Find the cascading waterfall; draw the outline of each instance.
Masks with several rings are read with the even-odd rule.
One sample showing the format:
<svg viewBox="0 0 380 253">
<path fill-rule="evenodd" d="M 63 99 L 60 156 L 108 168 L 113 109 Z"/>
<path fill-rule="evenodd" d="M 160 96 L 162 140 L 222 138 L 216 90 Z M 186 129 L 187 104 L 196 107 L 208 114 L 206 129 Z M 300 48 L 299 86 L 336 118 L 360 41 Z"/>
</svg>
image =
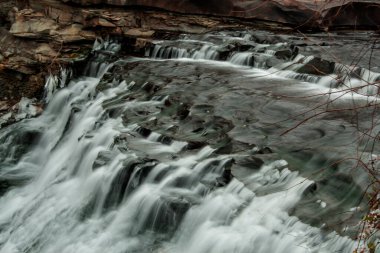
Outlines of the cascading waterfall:
<svg viewBox="0 0 380 253">
<path fill-rule="evenodd" d="M 64 87 L 72 76 L 73 74 L 71 69 L 61 69 L 59 77 L 50 74 L 47 78 L 45 83 L 44 96 L 44 103 L 48 103 L 53 95 L 56 91 L 56 90 Z"/>
<path fill-rule="evenodd" d="M 124 99 L 139 89 L 135 84 L 122 81 L 107 82 L 101 92 L 97 88 L 101 82 L 106 82 L 102 76 L 114 65 L 107 61 L 101 51 L 117 52 L 120 48 L 118 44 L 106 42 L 95 42 L 95 58 L 89 62 L 83 77 L 71 81 L 68 85 L 55 92 L 49 90 L 48 106 L 40 117 L 23 121 L 0 132 L 0 162 L 1 166 L 0 181 L 13 184 L 0 199 L 0 253 L 50 253 L 54 252 L 71 253 L 124 252 L 191 253 L 212 253 L 349 252 L 354 250 L 356 242 L 335 233 L 326 234 L 318 228 L 307 225 L 289 213 L 299 200 L 304 192 L 313 182 L 288 169 L 286 161 L 280 160 L 264 165 L 243 182 L 234 179 L 225 186 L 218 185 L 218 180 L 237 154 L 224 155 L 216 153 L 214 148 L 206 146 L 196 152 L 187 150 L 188 143 L 169 139 L 159 133 L 146 131 L 134 121 L 124 121 L 120 115 L 127 110 L 137 111 L 142 108 L 149 108 L 149 117 L 153 119 L 168 97 L 155 97 L 148 99 Z M 151 55 L 156 58 L 189 57 L 196 59 L 218 59 L 215 47 L 205 46 L 191 55 L 183 50 L 156 46 Z M 15 136 L 24 133 L 32 134 L 31 149 L 23 150 L 21 144 L 15 143 Z M 252 53 L 237 53 L 230 58 L 231 63 L 252 66 L 248 60 Z M 271 190 L 266 194 L 256 195 L 263 188 Z M 15 146 L 13 151 L 6 151 L 8 146 Z"/>
<path fill-rule="evenodd" d="M 289 46 L 287 43 L 267 44 L 258 44 L 251 41 L 252 37 L 242 33 L 242 37 L 234 37 L 228 36 L 219 44 L 189 38 L 179 40 L 178 42 L 187 42 L 195 45 L 193 49 L 177 47 L 171 44 L 167 45 L 162 41 L 157 42 L 147 53 L 148 56 L 157 59 L 178 59 L 185 58 L 197 60 L 226 61 L 234 65 L 245 66 L 267 70 L 272 74 L 282 77 L 318 84 L 320 87 L 332 89 L 340 89 L 345 90 L 350 89 L 357 94 L 367 96 L 372 96 L 380 94 L 377 85 L 372 85 L 380 80 L 380 73 L 373 72 L 367 69 L 356 67 L 353 68 L 339 63 L 335 63 L 334 73 L 322 75 L 318 75 L 306 73 L 298 73 L 297 71 L 314 59 L 314 56 L 307 56 L 300 54 L 292 47 L 288 50 Z M 225 52 L 225 40 L 235 43 L 243 40 L 249 48 L 246 52 L 232 49 L 225 59 L 221 59 L 220 54 Z M 281 63 L 274 61 L 278 55 L 281 59 L 281 53 L 285 50 L 290 52 L 286 54 L 287 62 Z M 214 37 L 206 36 L 205 39 L 215 38 Z M 199 48 L 199 43 L 204 45 Z"/>
</svg>

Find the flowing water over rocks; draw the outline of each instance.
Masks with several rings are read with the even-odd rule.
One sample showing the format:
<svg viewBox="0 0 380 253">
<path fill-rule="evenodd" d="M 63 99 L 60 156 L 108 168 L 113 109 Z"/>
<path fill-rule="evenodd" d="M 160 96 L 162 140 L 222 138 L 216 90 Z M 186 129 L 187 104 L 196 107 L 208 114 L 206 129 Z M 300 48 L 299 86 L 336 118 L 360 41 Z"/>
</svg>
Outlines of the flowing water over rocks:
<svg viewBox="0 0 380 253">
<path fill-rule="evenodd" d="M 51 78 L 46 86 L 48 106 L 38 118 L 25 119 L 0 131 L 0 253 L 103 252 L 211 253 L 286 252 L 353 252 L 361 218 L 366 210 L 366 200 L 362 198 L 368 181 L 367 174 L 355 165 L 355 160 L 338 161 L 357 156 L 358 149 L 364 160 L 379 151 L 378 142 L 369 147 L 371 138 L 361 136 L 360 131 L 367 129 L 378 119 L 378 113 L 359 106 L 377 102 L 378 87 L 365 84 L 377 81 L 380 75 L 370 70 L 338 64 L 315 57 L 301 55 L 296 47 L 283 42 L 267 43 L 253 39 L 251 33 L 213 33 L 202 36 L 183 35 L 178 41 L 156 41 L 147 49 L 145 58 L 117 57 L 122 45 L 109 41 L 95 44 L 93 54 L 82 75 L 56 87 Z M 328 100 L 330 112 L 311 119 L 288 133 L 283 134 L 305 118 L 325 110 Z M 338 109 L 357 107 L 357 116 L 353 118 L 350 110 Z M 375 125 L 372 130 L 377 133 L 380 127 Z M 355 92 L 348 92 L 347 88 L 355 88 Z"/>
</svg>

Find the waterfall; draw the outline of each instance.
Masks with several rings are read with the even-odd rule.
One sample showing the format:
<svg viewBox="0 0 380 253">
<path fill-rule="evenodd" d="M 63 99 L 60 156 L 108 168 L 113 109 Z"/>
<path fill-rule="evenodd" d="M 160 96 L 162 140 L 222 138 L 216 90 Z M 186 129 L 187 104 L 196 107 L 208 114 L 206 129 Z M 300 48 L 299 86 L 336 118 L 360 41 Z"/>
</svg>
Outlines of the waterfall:
<svg viewBox="0 0 380 253">
<path fill-rule="evenodd" d="M 353 94 L 361 96 L 376 96 L 379 94 L 378 85 L 373 85 L 380 80 L 380 74 L 363 68 L 347 66 L 339 63 L 334 63 L 334 68 L 333 73 L 319 74 L 299 73 L 298 71 L 312 62 L 315 57 L 299 54 L 295 47 L 287 43 L 265 44 L 254 43 L 250 41 L 252 38 L 248 33 L 239 37 L 212 35 L 205 36 L 204 40 L 193 39 L 187 35 L 185 39 L 178 40 L 177 44 L 172 41 L 160 41 L 153 43 L 153 46 L 147 51 L 147 55 L 155 59 L 186 59 L 216 61 L 226 61 L 232 65 L 245 66 L 259 69 L 268 70 L 271 75 L 288 78 L 310 83 L 317 84 L 323 89 L 335 91 L 351 89 Z M 231 46 L 226 52 L 226 43 L 240 43 L 244 41 L 243 45 L 249 48 L 247 51 Z M 222 41 L 215 42 L 215 37 Z M 186 49 L 182 47 L 185 43 Z M 214 42 L 206 41 L 208 39 Z M 285 56 L 285 60 L 281 58 Z"/>
<path fill-rule="evenodd" d="M 290 212 L 314 183 L 289 167 L 286 161 L 281 159 L 269 162 L 254 171 L 243 181 L 234 178 L 225 185 L 219 182 L 235 157 L 246 156 L 238 153 L 224 154 L 208 144 L 194 151 L 189 148 L 190 143 L 144 128 L 143 125 L 154 124 L 157 116 L 167 102 L 168 96 L 146 96 L 146 86 L 115 79 L 111 82 L 105 76 L 116 63 L 109 58 L 108 52 L 116 55 L 121 46 L 115 42 L 97 41 L 94 46 L 94 57 L 88 64 L 82 77 L 73 79 L 57 90 L 51 88 L 58 78 L 49 77 L 47 83 L 47 107 L 41 116 L 23 121 L 0 131 L 0 182 L 2 195 L 0 199 L 0 253 L 50 253 L 54 252 L 71 253 L 133 252 L 180 253 L 263 253 L 354 252 L 357 242 L 333 232 L 327 233 L 302 221 Z M 188 50 L 155 45 L 150 57 L 163 59 L 186 57 L 196 59 L 218 60 L 219 54 L 214 46 L 206 45 L 190 54 Z M 228 60 L 233 64 L 252 66 L 255 59 L 251 52 L 238 52 Z M 319 83 L 320 77 L 298 74 L 292 69 L 282 70 L 280 75 L 308 82 Z M 16 135 L 31 133 L 29 149 L 16 142 Z M 361 71 L 362 78 L 371 81 L 378 77 L 371 72 Z M 273 56 L 275 52 L 267 50 L 265 54 Z M 306 57 L 305 62 L 310 61 L 312 57 Z"/>
</svg>

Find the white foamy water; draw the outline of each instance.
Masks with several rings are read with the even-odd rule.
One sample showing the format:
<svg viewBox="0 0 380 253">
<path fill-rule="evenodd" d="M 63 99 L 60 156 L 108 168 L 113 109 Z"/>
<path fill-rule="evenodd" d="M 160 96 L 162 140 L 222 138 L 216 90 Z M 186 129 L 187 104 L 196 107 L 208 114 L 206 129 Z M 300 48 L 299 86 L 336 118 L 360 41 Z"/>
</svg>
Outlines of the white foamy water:
<svg viewBox="0 0 380 253">
<path fill-rule="evenodd" d="M 220 38 L 222 44 L 216 44 L 206 41 L 189 39 L 183 39 L 176 41 L 182 45 L 188 43 L 187 48 L 173 46 L 173 41 L 170 45 L 165 45 L 165 41 L 156 42 L 151 49 L 147 51 L 147 55 L 155 59 L 192 59 L 202 61 L 211 61 L 218 65 L 222 62 L 228 62 L 233 65 L 250 67 L 258 69 L 267 70 L 266 76 L 272 74 L 273 77 L 287 78 L 295 80 L 299 82 L 305 82 L 317 85 L 321 94 L 326 93 L 336 93 L 342 90 L 342 93 L 337 95 L 347 97 L 346 94 L 352 97 L 359 98 L 375 96 L 379 96 L 379 86 L 380 74 L 363 68 L 349 66 L 338 63 L 334 63 L 334 72 L 325 74 L 321 73 L 317 74 L 300 73 L 297 71 L 311 62 L 316 57 L 312 56 L 305 56 L 301 54 L 295 53 L 294 48 L 289 48 L 287 43 L 267 44 L 260 44 L 250 41 L 251 37 L 246 34 L 242 37 L 233 37 L 225 35 Z M 226 51 L 226 41 L 232 43 L 241 41 L 245 42 L 249 49 L 246 51 L 239 51 L 240 49 L 232 47 Z M 277 52 L 281 53 L 290 54 L 294 54 L 288 60 L 283 63 L 278 63 Z M 205 39 L 221 36 L 214 35 L 210 36 L 205 36 Z M 318 65 L 310 65 L 312 69 L 317 69 Z M 221 53 L 223 53 L 225 59 L 221 59 Z M 198 44 L 203 44 L 200 48 Z"/>
</svg>

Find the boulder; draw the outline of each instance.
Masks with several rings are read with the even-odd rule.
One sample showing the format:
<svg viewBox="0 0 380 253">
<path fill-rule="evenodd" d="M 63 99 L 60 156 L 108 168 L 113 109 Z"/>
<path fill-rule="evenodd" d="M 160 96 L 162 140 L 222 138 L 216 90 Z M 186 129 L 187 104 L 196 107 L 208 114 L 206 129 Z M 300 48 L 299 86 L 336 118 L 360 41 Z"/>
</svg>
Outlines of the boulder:
<svg viewBox="0 0 380 253">
<path fill-rule="evenodd" d="M 297 70 L 298 73 L 306 74 L 319 75 L 325 75 L 332 74 L 334 71 L 335 62 L 330 62 L 317 57 L 316 57 Z"/>
</svg>

